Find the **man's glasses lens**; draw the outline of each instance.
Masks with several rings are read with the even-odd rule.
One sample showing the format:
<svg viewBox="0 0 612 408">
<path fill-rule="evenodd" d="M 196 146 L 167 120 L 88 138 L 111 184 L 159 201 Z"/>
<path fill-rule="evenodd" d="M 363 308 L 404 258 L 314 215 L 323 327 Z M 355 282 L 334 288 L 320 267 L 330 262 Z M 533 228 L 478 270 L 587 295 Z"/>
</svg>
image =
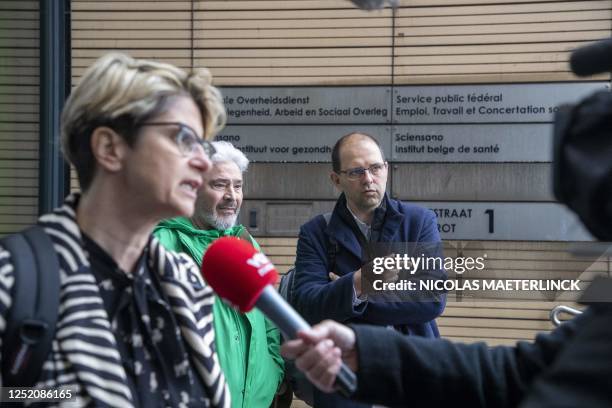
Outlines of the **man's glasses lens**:
<svg viewBox="0 0 612 408">
<path fill-rule="evenodd" d="M 350 179 L 358 179 L 364 176 L 366 171 L 369 171 L 371 175 L 378 176 L 385 167 L 384 163 L 376 163 L 366 169 L 361 167 L 346 170 L 347 177 Z"/>
</svg>

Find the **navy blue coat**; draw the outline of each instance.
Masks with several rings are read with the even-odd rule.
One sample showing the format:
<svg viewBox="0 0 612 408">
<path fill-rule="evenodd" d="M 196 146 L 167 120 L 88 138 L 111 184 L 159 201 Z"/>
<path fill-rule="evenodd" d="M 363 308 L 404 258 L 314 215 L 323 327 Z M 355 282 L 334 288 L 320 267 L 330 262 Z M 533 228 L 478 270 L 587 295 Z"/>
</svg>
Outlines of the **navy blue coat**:
<svg viewBox="0 0 612 408">
<path fill-rule="evenodd" d="M 339 214 L 341 207 L 346 205 L 346 199 L 342 195 L 337 202 L 328 224 L 323 215 L 318 215 L 301 227 L 297 248 L 295 280 L 292 297 L 292 304 L 301 315 L 312 325 L 326 319 L 331 319 L 344 323 L 363 323 L 386 326 L 393 325 L 402 333 L 427 337 L 440 337 L 435 320 L 443 311 L 445 306 L 445 295 L 439 295 L 439 301 L 413 302 L 365 302 L 354 308 L 353 303 L 353 273 L 363 265 L 361 244 L 351 228 Z M 385 195 L 386 211 L 380 234 L 379 242 L 440 242 L 435 213 L 422 207 L 394 200 Z M 357 403 L 341 399 L 339 396 L 325 395 L 315 392 L 315 406 L 357 406 Z M 337 245 L 334 270 L 341 277 L 333 282 L 329 279 L 330 265 L 329 247 L 335 241 Z"/>
<path fill-rule="evenodd" d="M 312 324 L 329 318 L 344 323 L 354 323 L 359 322 L 377 325 L 404 326 L 408 329 L 401 331 L 426 337 L 438 337 L 438 331 L 434 319 L 442 313 L 445 305 L 444 295 L 440 295 L 440 301 L 416 302 L 367 302 L 354 308 L 352 303 L 353 295 L 353 273 L 362 267 L 362 253 L 360 244 L 351 227 L 338 215 L 339 207 L 346 204 L 343 196 L 337 203 L 328 225 L 322 215 L 317 216 L 301 227 L 297 248 L 295 284 L 293 291 L 293 306 Z M 380 242 L 440 242 L 435 214 L 424 208 L 384 197 L 388 206 L 380 234 Z M 335 259 L 335 273 L 341 277 L 331 283 L 328 275 L 330 269 L 328 252 L 330 243 L 334 240 L 338 243 Z"/>
</svg>

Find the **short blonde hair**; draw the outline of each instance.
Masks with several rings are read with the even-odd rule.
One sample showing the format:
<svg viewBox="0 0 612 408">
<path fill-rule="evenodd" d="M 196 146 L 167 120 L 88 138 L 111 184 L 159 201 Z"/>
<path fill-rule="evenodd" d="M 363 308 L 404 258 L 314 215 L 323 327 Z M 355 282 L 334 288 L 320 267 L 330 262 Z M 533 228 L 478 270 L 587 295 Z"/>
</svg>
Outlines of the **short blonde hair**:
<svg viewBox="0 0 612 408">
<path fill-rule="evenodd" d="M 221 94 L 218 89 L 211 85 L 212 76 L 206 68 L 197 69 L 190 73 L 169 64 L 132 58 L 122 53 L 110 53 L 98 59 L 84 74 L 78 86 L 73 90 L 64 107 L 61 120 L 62 148 L 66 159 L 75 166 L 82 190 L 86 190 L 93 179 L 96 165 L 91 148 L 90 136 L 97 127 L 107 126 L 115 130 L 132 146 L 135 142 L 139 125 L 162 112 L 170 98 L 183 95 L 191 97 L 200 110 L 203 119 L 204 137 L 211 140 L 224 126 L 226 121 L 226 115 Z"/>
</svg>

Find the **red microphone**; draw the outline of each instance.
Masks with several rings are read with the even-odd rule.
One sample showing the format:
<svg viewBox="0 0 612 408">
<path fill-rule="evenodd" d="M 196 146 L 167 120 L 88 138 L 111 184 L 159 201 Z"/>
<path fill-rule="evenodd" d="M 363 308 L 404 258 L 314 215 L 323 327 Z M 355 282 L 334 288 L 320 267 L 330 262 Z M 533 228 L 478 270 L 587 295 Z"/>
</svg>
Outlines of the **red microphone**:
<svg viewBox="0 0 612 408">
<path fill-rule="evenodd" d="M 249 311 L 254 307 L 257 300 L 266 286 L 275 284 L 278 278 L 278 274 L 273 265 L 263 253 L 259 252 L 250 244 L 246 241 L 235 237 L 223 237 L 214 241 L 208 248 L 204 255 L 202 262 L 202 272 L 205 279 L 220 297 L 227 301 L 244 313 Z"/>
<path fill-rule="evenodd" d="M 248 312 L 255 306 L 275 324 L 287 338 L 296 339 L 298 330 L 306 330 L 310 328 L 308 324 L 278 293 L 272 285 L 277 281 L 278 274 L 273 265 L 263 253 L 259 252 L 246 241 L 235 237 L 223 237 L 214 241 L 205 252 L 202 262 L 202 272 L 205 280 L 212 287 L 216 294 L 236 307 L 242 312 Z M 343 363 L 340 371 L 337 375 L 336 384 L 339 390 L 344 396 L 348 397 L 356 391 L 356 375 Z"/>
</svg>

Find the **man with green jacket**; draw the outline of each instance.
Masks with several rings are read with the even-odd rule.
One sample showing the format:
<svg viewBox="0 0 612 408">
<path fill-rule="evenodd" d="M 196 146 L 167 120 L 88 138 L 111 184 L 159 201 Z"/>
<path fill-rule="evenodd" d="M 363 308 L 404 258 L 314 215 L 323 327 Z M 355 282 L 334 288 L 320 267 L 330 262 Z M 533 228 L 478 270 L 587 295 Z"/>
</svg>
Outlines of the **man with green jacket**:
<svg viewBox="0 0 612 408">
<path fill-rule="evenodd" d="M 233 408 L 269 408 L 283 378 L 284 364 L 279 352 L 280 334 L 277 328 L 256 309 L 244 314 L 234 309 L 216 296 L 213 312 L 216 348 L 224 374 L 229 385 Z M 212 142 L 216 152 L 211 158 L 214 168 L 203 174 L 204 182 L 199 192 L 194 216 L 190 219 L 182 217 L 161 221 L 154 233 L 167 249 L 188 253 L 200 267 L 205 249 L 216 239 L 225 236 L 234 236 L 249 240 L 259 250 L 259 246 L 243 226 L 236 223 L 243 197 L 242 186 L 242 174 L 247 168 L 249 162 L 245 155 L 228 142 Z"/>
</svg>

